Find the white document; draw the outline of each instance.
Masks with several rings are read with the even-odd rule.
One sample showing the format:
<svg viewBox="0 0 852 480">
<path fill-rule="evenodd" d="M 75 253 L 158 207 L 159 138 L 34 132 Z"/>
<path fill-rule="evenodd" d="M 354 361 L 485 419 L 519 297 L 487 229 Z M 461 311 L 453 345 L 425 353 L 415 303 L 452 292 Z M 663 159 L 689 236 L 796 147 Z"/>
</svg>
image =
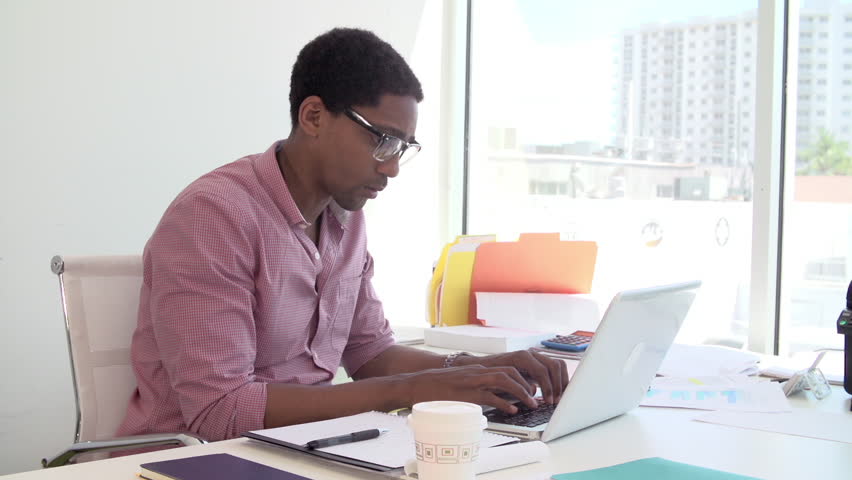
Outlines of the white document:
<svg viewBox="0 0 852 480">
<path fill-rule="evenodd" d="M 651 388 L 660 388 L 697 387 L 734 387 L 759 383 L 766 382 L 767 379 L 755 376 L 741 375 L 728 375 L 724 376 L 705 376 L 683 377 L 655 377 L 651 383 Z"/>
<path fill-rule="evenodd" d="M 758 367 L 759 355 L 753 353 L 721 346 L 672 344 L 658 372 L 658 375 L 678 377 L 714 376 L 737 375 L 753 375 L 758 373 Z"/>
<path fill-rule="evenodd" d="M 322 452 L 372 463 L 392 468 L 402 468 L 410 458 L 414 457 L 415 451 L 414 437 L 405 417 L 378 412 L 366 412 L 360 414 L 317 422 L 255 431 L 250 433 L 260 436 L 301 446 L 312 440 L 346 434 L 358 431 L 376 428 L 390 430 L 377 438 L 319 449 Z M 483 432 L 480 449 L 516 442 L 516 438 L 496 434 L 489 432 Z"/>
<path fill-rule="evenodd" d="M 500 353 L 525 349 L 536 346 L 541 346 L 541 341 L 551 338 L 556 334 L 552 332 L 544 332 L 506 328 L 486 327 L 478 325 L 460 325 L 456 326 L 430 328 L 424 331 L 425 345 L 456 350 L 463 350 L 484 353 Z"/>
<path fill-rule="evenodd" d="M 852 419 L 848 413 L 843 414 L 819 411 L 810 409 L 796 409 L 794 412 L 785 413 L 712 412 L 697 417 L 693 420 L 704 422 L 750 429 L 828 440 L 847 443 L 852 443 Z"/>
<path fill-rule="evenodd" d="M 585 330 L 594 331 L 600 321 L 601 317 L 598 301 L 590 295 L 582 294 L 515 293 L 514 293 L 476 292 L 477 316 L 489 326 L 496 327 L 550 331 L 567 334 L 577 330 Z"/>
<path fill-rule="evenodd" d="M 780 385 L 775 382 L 742 383 L 731 385 L 697 385 L 686 380 L 680 384 L 665 383 L 652 386 L 640 403 L 641 406 L 652 407 L 669 407 L 708 410 L 759 412 L 788 412 L 792 411 L 788 401 Z"/>
</svg>

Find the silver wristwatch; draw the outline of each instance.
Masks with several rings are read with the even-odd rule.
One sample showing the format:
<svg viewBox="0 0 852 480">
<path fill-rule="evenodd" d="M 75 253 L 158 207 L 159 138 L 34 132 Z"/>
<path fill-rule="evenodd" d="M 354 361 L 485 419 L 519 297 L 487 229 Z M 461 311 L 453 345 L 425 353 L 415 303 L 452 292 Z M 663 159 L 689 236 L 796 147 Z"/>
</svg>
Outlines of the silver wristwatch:
<svg viewBox="0 0 852 480">
<path fill-rule="evenodd" d="M 473 356 L 467 352 L 461 352 L 455 352 L 450 354 L 446 356 L 443 364 L 443 368 L 447 368 L 452 367 L 454 363 L 459 356 Z"/>
</svg>

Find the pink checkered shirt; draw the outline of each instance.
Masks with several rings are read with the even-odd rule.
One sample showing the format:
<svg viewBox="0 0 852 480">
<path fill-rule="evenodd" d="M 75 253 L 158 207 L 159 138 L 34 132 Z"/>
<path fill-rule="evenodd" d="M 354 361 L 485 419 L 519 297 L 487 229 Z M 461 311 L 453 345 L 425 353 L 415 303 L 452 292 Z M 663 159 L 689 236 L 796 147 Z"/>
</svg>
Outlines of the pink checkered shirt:
<svg viewBox="0 0 852 480">
<path fill-rule="evenodd" d="M 172 202 L 146 246 L 143 259 L 144 273 L 137 327 L 133 337 L 132 360 L 138 383 L 118 435 L 191 431 L 211 441 L 235 437 L 244 432 L 263 428 L 267 383 L 328 384 L 342 364 L 350 374 L 393 344 L 392 333 L 371 283 L 374 263 L 366 248 L 366 231 L 363 211 L 348 213 L 333 203 L 322 214 L 318 249 L 303 231 L 307 224 L 294 202 L 275 160 L 276 143 L 262 154 L 248 156 L 210 172 L 192 183 Z"/>
</svg>

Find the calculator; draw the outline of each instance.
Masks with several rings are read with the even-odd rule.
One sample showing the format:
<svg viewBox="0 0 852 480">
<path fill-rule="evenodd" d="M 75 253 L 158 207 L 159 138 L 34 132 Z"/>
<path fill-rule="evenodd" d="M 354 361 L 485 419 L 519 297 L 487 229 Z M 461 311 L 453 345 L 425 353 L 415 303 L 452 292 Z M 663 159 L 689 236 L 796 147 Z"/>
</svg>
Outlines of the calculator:
<svg viewBox="0 0 852 480">
<path fill-rule="evenodd" d="M 576 352 L 584 351 L 591 342 L 594 334 L 594 332 L 586 331 L 576 331 L 569 335 L 558 335 L 555 337 L 541 342 L 544 346 L 555 349 Z"/>
</svg>

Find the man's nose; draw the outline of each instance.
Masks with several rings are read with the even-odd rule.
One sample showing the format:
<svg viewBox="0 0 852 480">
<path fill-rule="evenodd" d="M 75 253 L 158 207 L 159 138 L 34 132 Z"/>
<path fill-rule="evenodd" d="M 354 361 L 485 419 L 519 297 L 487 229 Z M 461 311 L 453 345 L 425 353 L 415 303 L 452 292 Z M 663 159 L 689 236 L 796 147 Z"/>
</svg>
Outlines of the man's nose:
<svg viewBox="0 0 852 480">
<path fill-rule="evenodd" d="M 386 160 L 382 162 L 378 162 L 377 171 L 382 174 L 390 178 L 394 178 L 398 175 L 400 167 L 398 159 L 393 159 L 391 160 Z"/>
</svg>

